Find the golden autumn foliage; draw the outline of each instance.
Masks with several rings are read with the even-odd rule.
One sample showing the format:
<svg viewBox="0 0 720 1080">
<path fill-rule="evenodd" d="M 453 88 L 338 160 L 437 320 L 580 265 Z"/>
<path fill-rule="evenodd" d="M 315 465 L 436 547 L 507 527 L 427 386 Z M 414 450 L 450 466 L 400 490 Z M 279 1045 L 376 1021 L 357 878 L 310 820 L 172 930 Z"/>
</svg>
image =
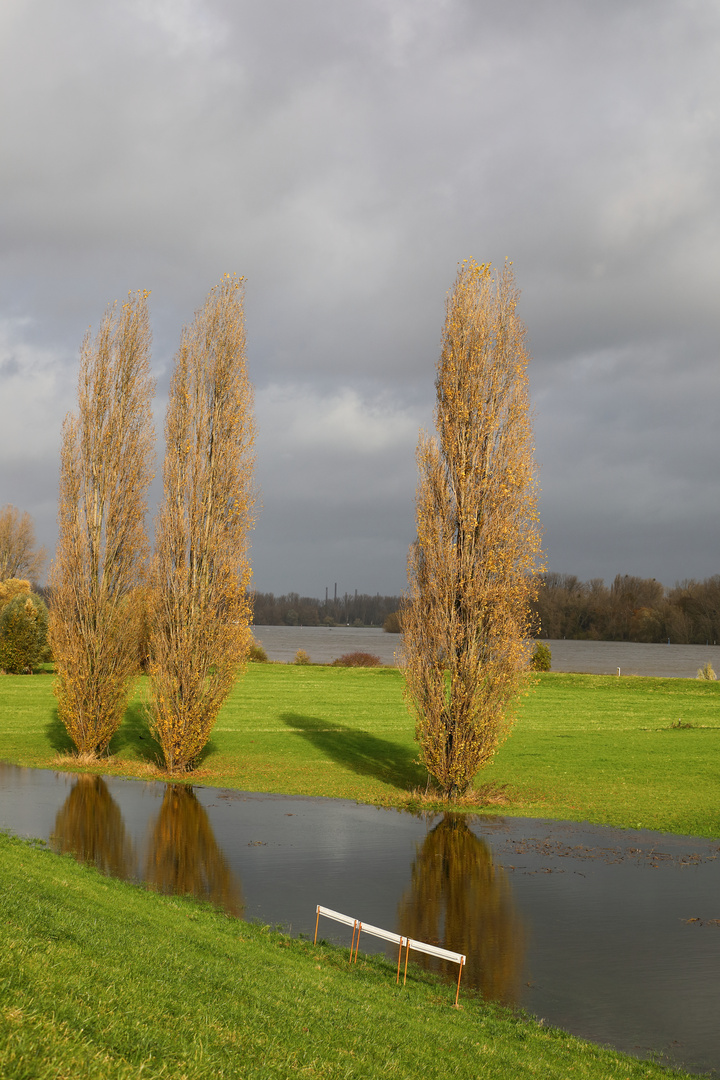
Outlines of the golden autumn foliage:
<svg viewBox="0 0 720 1080">
<path fill-rule="evenodd" d="M 462 814 L 447 814 L 428 834 L 418 850 L 411 872 L 411 884 L 399 903 L 397 924 L 400 934 L 466 954 L 467 970 L 462 982 L 481 991 L 483 998 L 513 1004 L 518 999 L 525 952 L 525 934 L 513 901 L 511 887 L 503 867 L 494 866 L 489 846 L 474 834 Z M 418 953 L 414 961 L 456 977 L 457 967 L 446 961 L 438 961 Z"/>
<path fill-rule="evenodd" d="M 153 386 L 149 366 L 150 340 L 146 292 L 137 292 L 120 308 L 108 307 L 94 341 L 88 333 L 81 349 L 77 415 L 65 418 L 61 456 L 58 548 L 51 570 L 52 603 L 50 635 L 57 675 L 55 686 L 59 715 L 80 754 L 93 756 L 106 750 L 123 717 L 131 681 L 138 671 L 137 641 L 140 612 L 134 593 L 144 577 L 148 548 L 145 519 L 154 440 L 151 407 Z"/>
<path fill-rule="evenodd" d="M 461 265 L 448 302 L 437 378 L 436 439 L 421 433 L 417 455 L 420 476 L 416 499 L 417 537 L 408 558 L 408 591 L 401 614 L 404 637 L 403 661 L 407 702 L 416 719 L 416 734 L 425 766 L 447 795 L 464 794 L 512 724 L 511 709 L 528 666 L 529 603 L 534 594 L 539 550 L 532 432 L 530 420 L 524 326 L 516 314 L 518 294 L 509 265 L 497 271 L 469 260 Z"/>
<path fill-rule="evenodd" d="M 46 653 L 48 614 L 46 606 L 42 598 L 30 592 L 17 591 L 7 603 L 3 603 L 0 596 L 0 671 L 9 674 L 31 674 L 35 665 L 41 661 Z M 10 579 L 12 584 L 26 584 L 15 579 Z"/>
<path fill-rule="evenodd" d="M 227 275 L 211 293 L 190 327 L 184 330 L 175 365 L 167 411 L 163 502 L 156 521 L 156 542 L 148 616 L 150 624 L 151 727 L 162 747 L 168 772 L 178 773 L 193 767 L 206 743 L 219 710 L 251 645 L 249 587 L 248 532 L 253 523 L 253 394 L 246 370 L 242 280 Z"/>
<path fill-rule="evenodd" d="M 0 580 L 0 610 L 18 595 L 30 596 L 31 592 L 31 586 L 28 580 L 14 578 L 10 578 L 5 580 Z"/>
</svg>

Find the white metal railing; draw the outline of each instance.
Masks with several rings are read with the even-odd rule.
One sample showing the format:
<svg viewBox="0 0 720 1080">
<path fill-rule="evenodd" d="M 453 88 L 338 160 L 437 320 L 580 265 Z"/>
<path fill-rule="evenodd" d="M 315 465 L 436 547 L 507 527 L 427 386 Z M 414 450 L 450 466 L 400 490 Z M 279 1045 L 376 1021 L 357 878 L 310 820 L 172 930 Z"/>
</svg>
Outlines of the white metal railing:
<svg viewBox="0 0 720 1080">
<path fill-rule="evenodd" d="M 466 960 L 465 955 L 383 929 L 317 904 L 314 943 L 316 943 L 320 915 L 345 925 L 352 926 L 353 930 L 350 953 L 350 963 L 357 962 L 360 938 L 362 932 L 398 945 L 398 960 L 396 982 L 398 984 L 403 946 L 406 950 L 403 986 L 406 982 L 409 954 L 411 950 L 419 952 L 459 964 L 459 970 L 455 1002 L 457 1007 L 459 996 L 460 981 Z"/>
</svg>

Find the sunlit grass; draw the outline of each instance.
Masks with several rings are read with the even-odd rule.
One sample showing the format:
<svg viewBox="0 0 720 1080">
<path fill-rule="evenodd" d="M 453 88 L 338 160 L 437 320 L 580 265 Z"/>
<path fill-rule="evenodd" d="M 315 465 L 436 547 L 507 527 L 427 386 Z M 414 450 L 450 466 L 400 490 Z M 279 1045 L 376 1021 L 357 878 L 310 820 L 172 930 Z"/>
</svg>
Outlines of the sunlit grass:
<svg viewBox="0 0 720 1080">
<path fill-rule="evenodd" d="M 687 1076 L 590 1044 L 464 993 L 459 1010 L 452 1007 L 454 991 L 421 971 L 412 971 L 406 987 L 396 986 L 394 966 L 380 957 L 362 958 L 350 968 L 347 951 L 286 936 L 236 920 L 186 899 L 170 899 L 100 875 L 93 869 L 0 835 L 3 888 L 0 892 L 0 1075 L 11 1080 L 170 1078 L 194 1080 L 304 1076 L 323 1078 L 491 1077 L 496 1080 L 527 1077 L 652 1078 Z"/>
<path fill-rule="evenodd" d="M 490 766 L 477 778 L 477 786 L 492 793 L 488 812 L 599 822 L 624 827 L 643 827 L 711 837 L 720 836 L 720 684 L 707 681 L 549 673 L 538 676 L 521 704 L 518 723 Z M 402 676 L 396 669 L 360 669 L 252 663 L 225 704 L 201 762 L 190 778 L 192 782 L 250 790 L 336 797 L 407 806 L 411 791 L 425 789 L 426 775 L 418 762 L 412 723 L 402 700 Z M 71 768 L 71 744 L 57 719 L 49 676 L 0 677 L 0 759 L 36 766 Z M 98 768 L 107 773 L 158 777 L 159 748 L 149 736 L 140 703 L 134 702 L 111 746 L 112 757 Z"/>
<path fill-rule="evenodd" d="M 653 829 L 711 837 L 720 836 L 720 684 L 698 680 L 603 676 L 551 673 L 541 676 L 523 703 L 520 720 L 509 740 L 485 774 L 486 780 L 510 784 L 514 804 L 503 812 Z M 673 727 L 679 720 L 689 727 Z"/>
</svg>

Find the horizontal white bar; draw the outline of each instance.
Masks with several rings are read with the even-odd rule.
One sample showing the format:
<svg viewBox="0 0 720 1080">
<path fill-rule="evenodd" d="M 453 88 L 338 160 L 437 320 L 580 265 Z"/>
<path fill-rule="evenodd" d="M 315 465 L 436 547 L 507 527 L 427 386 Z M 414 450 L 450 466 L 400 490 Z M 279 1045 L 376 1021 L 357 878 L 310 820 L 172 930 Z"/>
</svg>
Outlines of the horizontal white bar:
<svg viewBox="0 0 720 1080">
<path fill-rule="evenodd" d="M 425 943 L 417 941 L 413 939 L 408 939 L 408 948 L 417 951 L 448 960 L 460 964 L 465 964 L 466 960 L 465 955 Z"/>
<path fill-rule="evenodd" d="M 361 932 L 383 939 L 398 945 L 402 944 L 403 946 L 407 943 L 407 939 L 401 935 L 361 922 L 359 924 Z"/>
<path fill-rule="evenodd" d="M 353 927 L 356 925 L 357 920 L 349 916 L 337 912 L 319 905 L 316 907 L 316 912 L 331 919 Z"/>
<path fill-rule="evenodd" d="M 359 925 L 361 932 L 368 934 L 399 945 L 406 946 L 410 949 L 464 965 L 466 961 L 465 955 L 412 939 L 383 929 L 370 924 L 363 923 L 356 919 L 317 904 L 316 912 L 335 921 L 354 927 Z"/>
</svg>

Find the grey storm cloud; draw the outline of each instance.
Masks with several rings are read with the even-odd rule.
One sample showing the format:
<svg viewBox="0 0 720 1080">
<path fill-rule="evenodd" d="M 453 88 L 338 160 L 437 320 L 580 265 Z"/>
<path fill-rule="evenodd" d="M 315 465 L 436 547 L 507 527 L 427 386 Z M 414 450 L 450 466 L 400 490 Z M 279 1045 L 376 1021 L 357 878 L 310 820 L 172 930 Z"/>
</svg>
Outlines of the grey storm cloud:
<svg viewBox="0 0 720 1080">
<path fill-rule="evenodd" d="M 549 0 L 495 4 L 481 0 L 360 0 L 352 5 L 290 0 L 120 0 L 115 4 L 10 0 L 0 10 L 0 229 L 0 498 L 33 513 L 42 541 L 52 548 L 61 421 L 73 404 L 78 347 L 107 304 L 140 287 L 151 289 L 159 434 L 169 371 L 181 328 L 226 270 L 246 274 L 249 363 L 258 396 L 257 473 L 263 507 L 252 543 L 257 588 L 315 593 L 338 580 L 340 590 L 396 592 L 403 588 L 407 546 L 413 537 L 414 451 L 419 427 L 432 424 L 433 383 L 446 295 L 462 258 L 513 262 L 529 336 L 546 558 L 550 568 L 606 579 L 625 571 L 673 581 L 720 572 L 716 541 L 720 505 L 715 421 L 720 403 L 718 286 L 720 282 L 720 12 L 713 2 Z"/>
</svg>

